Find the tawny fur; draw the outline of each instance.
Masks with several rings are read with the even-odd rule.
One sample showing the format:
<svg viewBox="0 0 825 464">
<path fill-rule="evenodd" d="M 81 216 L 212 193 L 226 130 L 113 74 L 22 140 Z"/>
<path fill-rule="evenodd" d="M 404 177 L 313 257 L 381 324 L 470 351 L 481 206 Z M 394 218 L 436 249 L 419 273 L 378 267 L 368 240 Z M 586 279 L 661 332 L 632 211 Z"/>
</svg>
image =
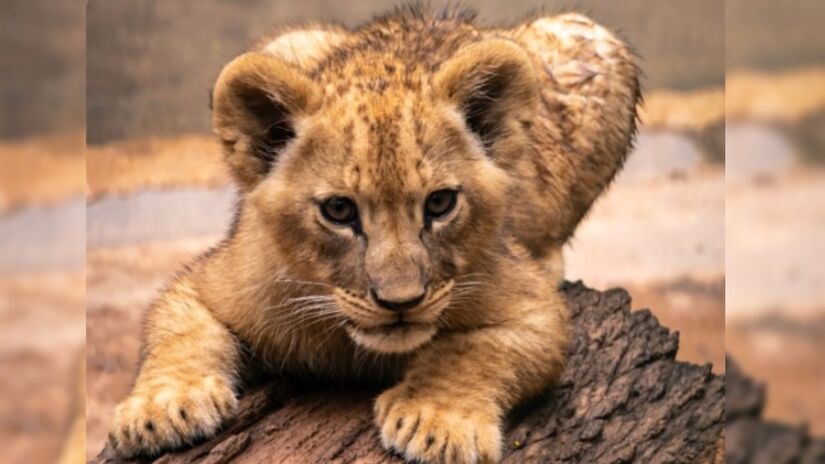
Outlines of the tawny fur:
<svg viewBox="0 0 825 464">
<path fill-rule="evenodd" d="M 481 28 L 459 9 L 439 16 L 414 8 L 394 13 L 355 30 L 320 24 L 288 30 L 228 64 L 219 77 L 213 94 L 213 122 L 241 194 L 235 225 L 223 243 L 180 273 L 152 308 L 146 322 L 143 362 L 132 394 L 116 408 L 110 443 L 123 454 L 154 453 L 214 434 L 234 413 L 242 377 L 254 357 L 266 371 L 286 371 L 330 379 L 384 381 L 394 384 L 375 401 L 375 419 L 384 445 L 418 462 L 496 462 L 501 455 L 502 419 L 515 404 L 548 388 L 563 368 L 567 337 L 567 309 L 554 284 L 563 276 L 560 248 L 621 166 L 632 141 L 638 96 L 637 71 L 627 47 L 604 28 L 577 14 L 532 18 L 510 29 Z M 321 215 L 319 204 L 331 196 L 346 196 L 358 204 L 358 227 L 335 225 Z M 458 189 L 457 206 L 445 217 L 427 223 L 423 205 L 429 193 L 444 188 Z M 423 293 L 423 301 L 402 315 L 377 305 L 370 289 L 395 302 Z"/>
</svg>

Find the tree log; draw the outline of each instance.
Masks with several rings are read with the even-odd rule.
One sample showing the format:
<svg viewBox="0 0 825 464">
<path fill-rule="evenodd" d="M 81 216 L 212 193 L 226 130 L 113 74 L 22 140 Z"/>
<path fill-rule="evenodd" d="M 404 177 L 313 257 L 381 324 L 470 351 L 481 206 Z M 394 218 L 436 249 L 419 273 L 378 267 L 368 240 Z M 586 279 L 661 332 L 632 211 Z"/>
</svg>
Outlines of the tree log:
<svg viewBox="0 0 825 464">
<path fill-rule="evenodd" d="M 712 373 L 710 365 L 701 366 L 675 361 L 679 335 L 664 328 L 648 310 L 631 311 L 629 294 L 621 289 L 597 292 L 577 282 L 562 285 L 571 312 L 572 336 L 567 367 L 560 381 L 544 395 L 516 409 L 507 420 L 503 463 L 624 463 L 628 462 L 665 463 L 721 462 L 725 419 L 725 379 Z M 169 453 L 153 460 L 157 463 L 330 463 L 402 463 L 399 457 L 382 450 L 372 416 L 372 402 L 379 391 L 363 387 L 334 385 L 309 387 L 282 377 L 244 396 L 239 415 L 219 436 L 190 448 Z M 99 463 L 119 462 L 107 448 L 92 462 Z M 132 462 L 154 462 L 146 458 Z"/>
</svg>

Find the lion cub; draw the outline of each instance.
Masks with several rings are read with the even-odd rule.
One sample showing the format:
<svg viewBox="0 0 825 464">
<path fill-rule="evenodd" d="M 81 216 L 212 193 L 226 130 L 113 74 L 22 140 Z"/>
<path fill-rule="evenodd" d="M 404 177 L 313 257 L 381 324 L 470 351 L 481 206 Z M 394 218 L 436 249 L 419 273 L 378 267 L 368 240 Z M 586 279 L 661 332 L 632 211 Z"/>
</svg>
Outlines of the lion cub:
<svg viewBox="0 0 825 464">
<path fill-rule="evenodd" d="M 142 364 L 132 393 L 116 408 L 109 443 L 122 455 L 152 454 L 214 434 L 235 412 L 240 381 L 250 353 L 271 371 L 283 370 L 331 378 L 395 382 L 375 401 L 375 421 L 384 445 L 414 462 L 495 463 L 501 456 L 503 416 L 517 403 L 546 389 L 564 368 L 568 312 L 555 284 L 560 277 L 559 249 L 622 164 L 633 137 L 638 96 L 637 72 L 627 48 L 604 28 L 577 14 L 534 18 L 507 30 L 479 28 L 467 12 L 455 10 L 436 15 L 412 6 L 350 31 L 325 24 L 290 30 L 228 64 L 219 75 L 213 94 L 213 122 L 241 195 L 236 220 L 226 240 L 177 276 L 147 314 Z"/>
</svg>

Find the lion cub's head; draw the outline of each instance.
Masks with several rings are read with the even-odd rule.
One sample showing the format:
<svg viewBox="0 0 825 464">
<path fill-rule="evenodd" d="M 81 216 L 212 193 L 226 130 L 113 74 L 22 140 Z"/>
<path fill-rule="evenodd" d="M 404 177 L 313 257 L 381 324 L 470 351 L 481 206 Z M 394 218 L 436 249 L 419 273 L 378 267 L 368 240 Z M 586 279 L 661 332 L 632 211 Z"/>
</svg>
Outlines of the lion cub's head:
<svg viewBox="0 0 825 464">
<path fill-rule="evenodd" d="M 434 336 L 445 313 L 461 300 L 471 277 L 487 270 L 491 251 L 499 241 L 499 232 L 508 204 L 519 200 L 507 197 L 509 177 L 492 154 L 530 148 L 526 132 L 537 106 L 537 86 L 529 59 L 519 47 L 499 38 L 467 44 L 435 68 L 420 67 L 378 50 L 310 72 L 271 52 L 250 52 L 236 59 L 223 70 L 214 91 L 214 126 L 227 148 L 227 158 L 242 192 L 244 213 L 258 218 L 258 231 L 238 230 L 257 240 L 270 240 L 283 262 L 272 263 L 273 274 L 322 284 L 333 297 L 337 311 L 345 316 L 347 331 L 356 343 L 379 352 L 401 352 L 414 349 Z"/>
</svg>

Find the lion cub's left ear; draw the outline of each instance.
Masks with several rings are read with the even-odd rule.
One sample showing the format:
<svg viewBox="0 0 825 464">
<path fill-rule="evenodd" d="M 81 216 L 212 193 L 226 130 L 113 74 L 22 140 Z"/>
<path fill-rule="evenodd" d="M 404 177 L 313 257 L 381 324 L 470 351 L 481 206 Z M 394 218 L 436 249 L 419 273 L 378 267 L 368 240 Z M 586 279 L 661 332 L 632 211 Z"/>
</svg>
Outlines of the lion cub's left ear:
<svg viewBox="0 0 825 464">
<path fill-rule="evenodd" d="M 213 114 L 212 119 L 214 129 L 225 145 L 226 159 L 240 187 L 247 191 L 264 177 L 282 150 L 295 136 L 295 124 L 298 119 L 315 111 L 318 105 L 320 93 L 313 82 L 297 66 L 269 53 L 261 52 L 249 52 L 233 60 L 221 71 L 214 89 L 212 99 Z"/>
<path fill-rule="evenodd" d="M 520 46 L 506 39 L 491 38 L 470 44 L 462 48 L 441 66 L 434 79 L 435 88 L 441 97 L 456 104 L 464 116 L 468 128 L 478 136 L 486 148 L 490 147 L 503 132 L 507 124 L 513 122 L 530 124 L 535 115 L 539 99 L 538 82 L 530 58 Z"/>
</svg>

